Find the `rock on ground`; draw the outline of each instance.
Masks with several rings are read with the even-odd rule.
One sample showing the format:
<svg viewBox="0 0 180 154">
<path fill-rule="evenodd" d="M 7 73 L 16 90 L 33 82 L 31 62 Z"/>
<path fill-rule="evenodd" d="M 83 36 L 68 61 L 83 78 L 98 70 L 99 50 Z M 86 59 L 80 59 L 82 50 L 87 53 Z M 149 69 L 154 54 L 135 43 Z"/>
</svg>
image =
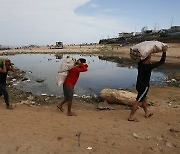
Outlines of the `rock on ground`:
<svg viewBox="0 0 180 154">
<path fill-rule="evenodd" d="M 136 98 L 136 94 L 135 93 L 123 90 L 109 89 L 103 89 L 100 93 L 100 99 L 105 100 L 110 104 L 119 104 L 132 106 L 132 105 Z"/>
</svg>

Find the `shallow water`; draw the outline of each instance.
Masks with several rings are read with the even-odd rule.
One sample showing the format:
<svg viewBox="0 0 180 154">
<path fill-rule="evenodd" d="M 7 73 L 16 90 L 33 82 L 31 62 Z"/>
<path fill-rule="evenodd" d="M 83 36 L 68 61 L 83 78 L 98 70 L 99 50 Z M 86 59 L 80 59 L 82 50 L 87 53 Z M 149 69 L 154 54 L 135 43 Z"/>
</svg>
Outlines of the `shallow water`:
<svg viewBox="0 0 180 154">
<path fill-rule="evenodd" d="M 137 74 L 137 68 L 130 66 L 123 67 L 115 62 L 108 61 L 99 59 L 99 56 L 92 56 L 86 55 L 82 56 L 78 55 L 71 55 L 72 57 L 77 59 L 81 57 L 86 58 L 87 62 L 89 66 L 87 72 L 82 72 L 77 83 L 75 87 L 75 94 L 83 95 L 92 94 L 92 93 L 97 94 L 104 88 L 116 88 L 131 89 L 135 87 Z M 58 87 L 55 82 L 55 79 L 61 63 L 62 61 L 67 55 L 65 53 L 62 57 L 62 59 L 56 59 L 56 56 L 53 54 L 18 54 L 16 55 L 10 55 L 5 57 L 9 58 L 15 65 L 15 67 L 19 68 L 19 69 L 27 72 L 26 75 L 30 80 L 30 82 L 20 82 L 16 87 L 24 90 L 32 92 L 35 94 L 40 94 L 45 93 L 49 95 L 63 96 L 62 86 Z M 166 75 L 162 72 L 155 71 L 157 72 L 152 72 L 151 80 L 153 81 L 152 84 L 162 84 Z M 40 78 L 46 79 L 41 83 L 37 83 L 36 80 Z"/>
</svg>

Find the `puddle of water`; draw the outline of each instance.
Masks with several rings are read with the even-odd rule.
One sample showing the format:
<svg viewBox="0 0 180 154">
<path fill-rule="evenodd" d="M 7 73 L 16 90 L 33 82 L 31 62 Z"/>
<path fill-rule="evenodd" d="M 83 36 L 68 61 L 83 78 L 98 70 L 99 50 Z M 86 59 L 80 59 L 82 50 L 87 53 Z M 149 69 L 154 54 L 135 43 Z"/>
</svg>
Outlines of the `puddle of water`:
<svg viewBox="0 0 180 154">
<path fill-rule="evenodd" d="M 98 56 L 91 56 L 87 55 L 82 57 L 86 59 L 89 66 L 87 72 L 82 72 L 77 83 L 75 87 L 75 94 L 81 95 L 94 93 L 97 94 L 104 88 L 117 88 L 130 89 L 135 87 L 137 75 L 137 68 L 133 67 L 120 67 L 117 63 L 99 59 Z M 63 58 L 64 58 L 68 55 L 64 54 L 61 59 L 56 59 L 55 54 L 19 54 L 17 55 L 10 55 L 5 57 L 9 58 L 15 65 L 15 66 L 21 70 L 26 71 L 26 77 L 30 78 L 31 82 L 22 82 L 15 87 L 22 89 L 26 91 L 30 91 L 36 94 L 40 94 L 45 93 L 49 95 L 53 95 L 62 96 L 63 94 L 62 86 L 58 87 L 55 82 L 55 79 L 61 63 Z M 161 72 L 152 72 L 152 76 L 151 79 L 155 85 L 157 83 L 160 84 L 164 80 L 165 74 Z M 37 83 L 36 80 L 40 78 L 46 79 L 41 83 Z M 80 55 L 71 55 L 72 57 L 77 59 L 81 57 Z"/>
</svg>

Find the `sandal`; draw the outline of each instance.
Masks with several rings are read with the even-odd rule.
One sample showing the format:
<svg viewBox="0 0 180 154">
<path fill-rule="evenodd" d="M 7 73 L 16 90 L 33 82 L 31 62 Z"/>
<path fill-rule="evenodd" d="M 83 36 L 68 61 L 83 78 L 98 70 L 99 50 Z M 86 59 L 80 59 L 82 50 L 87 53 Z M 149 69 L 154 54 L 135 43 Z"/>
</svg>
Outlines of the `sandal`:
<svg viewBox="0 0 180 154">
<path fill-rule="evenodd" d="M 146 116 L 145 114 L 145 118 L 148 118 L 154 115 L 152 114 L 154 113 L 150 113 Z"/>
<path fill-rule="evenodd" d="M 128 119 L 128 121 L 137 122 L 138 122 L 140 121 L 136 118 L 132 119 Z"/>
<path fill-rule="evenodd" d="M 58 109 L 63 112 L 64 111 L 62 107 L 57 106 Z"/>
</svg>

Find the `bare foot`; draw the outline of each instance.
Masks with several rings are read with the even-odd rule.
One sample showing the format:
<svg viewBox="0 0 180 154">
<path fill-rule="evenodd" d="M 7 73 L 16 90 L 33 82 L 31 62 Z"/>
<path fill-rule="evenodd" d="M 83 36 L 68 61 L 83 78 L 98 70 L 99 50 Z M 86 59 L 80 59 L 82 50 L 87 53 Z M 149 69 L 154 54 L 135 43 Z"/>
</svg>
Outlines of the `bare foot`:
<svg viewBox="0 0 180 154">
<path fill-rule="evenodd" d="M 128 121 L 135 122 L 139 122 L 139 120 L 137 118 L 131 119 L 128 118 Z"/>
<path fill-rule="evenodd" d="M 68 115 L 66 116 L 77 116 L 75 113 L 71 112 L 66 114 Z"/>
<path fill-rule="evenodd" d="M 57 105 L 57 107 L 59 110 L 63 112 L 65 110 L 63 108 Z"/>
<path fill-rule="evenodd" d="M 145 114 L 145 117 L 148 118 L 154 115 L 152 114 L 154 113 L 148 113 L 150 114 Z"/>
</svg>

